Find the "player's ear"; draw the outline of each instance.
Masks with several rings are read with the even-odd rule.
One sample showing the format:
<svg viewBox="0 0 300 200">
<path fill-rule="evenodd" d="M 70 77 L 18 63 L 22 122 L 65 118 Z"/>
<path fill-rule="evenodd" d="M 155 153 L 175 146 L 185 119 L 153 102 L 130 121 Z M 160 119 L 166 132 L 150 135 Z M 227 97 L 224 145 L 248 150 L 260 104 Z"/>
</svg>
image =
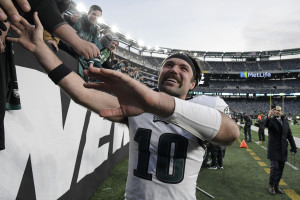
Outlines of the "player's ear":
<svg viewBox="0 0 300 200">
<path fill-rule="evenodd" d="M 196 84 L 196 80 L 193 80 L 190 85 L 190 88 L 188 89 L 193 90 L 195 88 Z"/>
</svg>

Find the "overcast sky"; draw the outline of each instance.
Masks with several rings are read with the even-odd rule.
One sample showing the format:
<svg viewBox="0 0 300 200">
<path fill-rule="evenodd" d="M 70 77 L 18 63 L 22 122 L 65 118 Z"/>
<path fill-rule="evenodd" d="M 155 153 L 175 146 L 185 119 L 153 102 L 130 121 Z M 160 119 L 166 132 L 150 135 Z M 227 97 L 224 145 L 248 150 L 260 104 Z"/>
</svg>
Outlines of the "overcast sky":
<svg viewBox="0 0 300 200">
<path fill-rule="evenodd" d="M 87 10 L 93 4 L 99 5 L 103 11 L 103 19 L 106 24 L 118 27 L 118 30 L 124 34 L 130 34 L 132 38 L 138 41 L 142 40 L 146 46 L 155 46 L 187 50 L 210 51 L 249 51 L 278 50 L 294 48 L 300 48 L 300 0 L 196 0 L 105 0 L 75 0 L 76 3 L 80 2 L 84 4 Z"/>
</svg>

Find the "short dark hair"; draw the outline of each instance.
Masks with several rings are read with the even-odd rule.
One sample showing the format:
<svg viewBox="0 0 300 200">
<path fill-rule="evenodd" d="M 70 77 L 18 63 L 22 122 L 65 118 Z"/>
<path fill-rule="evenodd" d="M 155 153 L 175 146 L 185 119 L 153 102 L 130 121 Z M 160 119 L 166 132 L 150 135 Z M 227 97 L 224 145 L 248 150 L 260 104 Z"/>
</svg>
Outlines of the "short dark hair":
<svg viewBox="0 0 300 200">
<path fill-rule="evenodd" d="M 92 5 L 89 10 L 88 13 L 88 15 L 91 11 L 98 10 L 102 13 L 102 10 L 100 6 L 96 5 Z"/>
</svg>

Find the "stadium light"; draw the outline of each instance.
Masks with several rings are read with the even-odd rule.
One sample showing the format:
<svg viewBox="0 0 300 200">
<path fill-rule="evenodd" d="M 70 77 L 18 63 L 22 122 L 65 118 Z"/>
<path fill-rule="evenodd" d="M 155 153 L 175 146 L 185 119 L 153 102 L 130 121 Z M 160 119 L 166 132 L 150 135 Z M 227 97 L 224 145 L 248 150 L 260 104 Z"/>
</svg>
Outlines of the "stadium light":
<svg viewBox="0 0 300 200">
<path fill-rule="evenodd" d="M 87 12 L 87 10 L 84 4 L 80 2 L 78 3 L 77 4 L 76 9 L 80 12 Z"/>
<path fill-rule="evenodd" d="M 114 33 L 118 32 L 118 28 L 116 26 L 112 26 L 111 29 L 112 32 Z"/>
<path fill-rule="evenodd" d="M 127 40 L 131 40 L 132 39 L 130 35 L 128 34 L 125 36 Z"/>
<path fill-rule="evenodd" d="M 144 46 L 144 42 L 141 40 L 139 40 L 138 43 L 139 46 L 142 47 Z"/>
<path fill-rule="evenodd" d="M 156 51 L 159 51 L 160 49 L 157 45 L 155 48 Z"/>
</svg>

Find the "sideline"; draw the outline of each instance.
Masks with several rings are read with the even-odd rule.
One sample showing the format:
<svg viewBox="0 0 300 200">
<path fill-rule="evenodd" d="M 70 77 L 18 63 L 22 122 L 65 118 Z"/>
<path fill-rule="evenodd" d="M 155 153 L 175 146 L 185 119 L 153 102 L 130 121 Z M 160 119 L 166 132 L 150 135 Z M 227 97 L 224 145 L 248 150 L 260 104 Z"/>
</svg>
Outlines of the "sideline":
<svg viewBox="0 0 300 200">
<path fill-rule="evenodd" d="M 294 137 L 295 142 L 298 149 L 300 146 L 300 138 Z M 286 161 L 286 164 L 295 170 L 299 170 L 297 167 Z M 255 125 L 251 125 L 251 130 L 258 132 L 258 127 L 254 126 Z M 268 131 L 269 130 L 265 129 L 265 135 L 269 136 L 268 135 Z M 239 126 L 244 127 L 244 124 L 242 124 L 238 123 Z M 264 149 L 267 150 L 267 148 L 263 146 L 260 146 Z M 259 144 L 255 142 L 257 145 Z"/>
<path fill-rule="evenodd" d="M 257 161 L 258 165 L 264 168 L 264 171 L 268 174 L 270 174 L 270 168 L 266 167 L 268 166 L 266 163 L 262 162 L 260 157 L 255 154 L 255 152 L 253 152 L 251 148 L 247 147 L 246 149 L 255 161 Z M 292 189 L 283 189 L 284 193 L 292 200 L 299 200 L 300 198 L 300 197 L 296 191 Z M 287 183 L 282 179 L 281 178 L 279 185 L 284 186 L 285 186 L 289 187 Z M 242 143 L 240 137 L 238 140 L 239 143 Z M 267 148 L 263 146 L 260 146 L 264 149 L 267 150 Z M 256 142 L 255 143 L 258 145 Z M 286 163 L 288 164 L 287 161 Z"/>
<path fill-rule="evenodd" d="M 288 165 L 292 168 L 296 170 L 300 170 L 299 169 L 290 163 L 286 161 L 287 166 Z M 263 146 L 259 146 L 262 148 L 266 150 L 267 150 L 267 148 Z M 256 142 L 255 143 L 258 145 Z"/>
<path fill-rule="evenodd" d="M 296 137 L 294 137 L 294 138 L 297 148 L 300 148 L 300 138 Z M 258 127 L 257 127 L 253 125 L 251 125 L 251 130 L 258 132 Z M 268 129 L 265 129 L 265 135 L 269 136 L 268 135 Z M 240 122 L 238 122 L 238 125 L 242 127 L 244 127 L 244 124 L 240 124 Z"/>
</svg>

